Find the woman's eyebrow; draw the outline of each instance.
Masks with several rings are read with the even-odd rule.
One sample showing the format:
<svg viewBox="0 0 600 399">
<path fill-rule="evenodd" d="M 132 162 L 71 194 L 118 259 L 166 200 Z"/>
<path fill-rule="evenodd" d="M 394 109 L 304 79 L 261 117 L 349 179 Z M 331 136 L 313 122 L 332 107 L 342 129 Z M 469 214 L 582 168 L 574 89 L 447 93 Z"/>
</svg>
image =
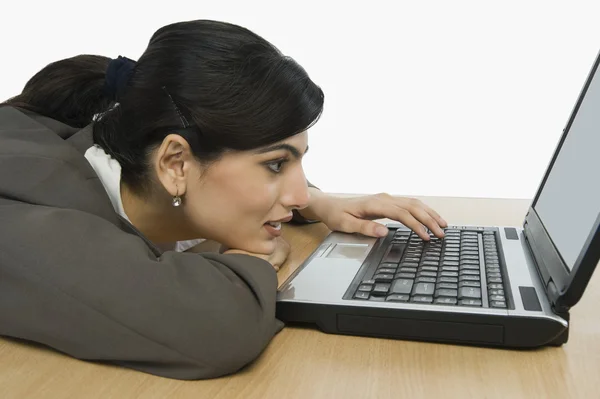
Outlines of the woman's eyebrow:
<svg viewBox="0 0 600 399">
<path fill-rule="evenodd" d="M 267 147 L 262 148 L 256 151 L 257 154 L 261 154 L 274 151 L 281 150 L 286 150 L 290 152 L 295 158 L 300 158 L 301 154 L 300 150 L 293 146 L 289 144 L 278 144 Z M 309 147 L 307 146 L 303 154 L 302 155 L 306 154 L 308 151 Z"/>
</svg>

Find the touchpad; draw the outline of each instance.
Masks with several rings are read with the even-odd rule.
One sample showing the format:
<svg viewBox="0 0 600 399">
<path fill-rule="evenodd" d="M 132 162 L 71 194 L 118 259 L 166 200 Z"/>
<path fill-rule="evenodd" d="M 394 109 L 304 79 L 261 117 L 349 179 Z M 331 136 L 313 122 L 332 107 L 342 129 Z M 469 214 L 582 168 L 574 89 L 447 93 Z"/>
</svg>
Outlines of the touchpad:
<svg viewBox="0 0 600 399">
<path fill-rule="evenodd" d="M 337 258 L 356 259 L 360 259 L 364 257 L 370 245 L 366 244 L 340 243 L 339 243 L 329 252 L 329 254 L 325 257 L 330 258 Z"/>
</svg>

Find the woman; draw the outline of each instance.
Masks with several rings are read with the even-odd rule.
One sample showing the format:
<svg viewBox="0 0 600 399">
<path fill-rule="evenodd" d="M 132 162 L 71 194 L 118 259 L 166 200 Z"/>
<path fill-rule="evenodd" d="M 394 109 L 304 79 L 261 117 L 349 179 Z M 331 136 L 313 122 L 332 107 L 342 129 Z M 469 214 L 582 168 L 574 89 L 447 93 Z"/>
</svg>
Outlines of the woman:
<svg viewBox="0 0 600 399">
<path fill-rule="evenodd" d="M 428 239 L 426 227 L 440 237 L 446 224 L 435 212 L 416 200 L 379 195 L 348 199 L 331 197 L 308 185 L 300 162 L 308 147 L 308 128 L 316 122 L 323 109 L 323 94 L 299 65 L 262 38 L 239 26 L 213 21 L 191 21 L 172 24 L 157 30 L 139 61 L 86 56 L 71 58 L 73 69 L 60 68 L 27 85 L 24 91 L 0 109 L 0 334 L 39 342 L 80 359 L 108 362 L 163 376 L 184 379 L 211 378 L 235 372 L 256 358 L 282 326 L 275 318 L 276 269 L 284 262 L 290 249 L 280 236 L 281 222 L 323 221 L 330 229 L 382 237 L 387 229 L 369 219 L 387 217 L 401 221 Z M 181 246 L 199 238 L 215 240 L 228 249 L 221 253 L 181 253 Z M 178 251 L 163 249 L 179 244 Z M 95 113 L 95 123 L 87 124 Z"/>
</svg>

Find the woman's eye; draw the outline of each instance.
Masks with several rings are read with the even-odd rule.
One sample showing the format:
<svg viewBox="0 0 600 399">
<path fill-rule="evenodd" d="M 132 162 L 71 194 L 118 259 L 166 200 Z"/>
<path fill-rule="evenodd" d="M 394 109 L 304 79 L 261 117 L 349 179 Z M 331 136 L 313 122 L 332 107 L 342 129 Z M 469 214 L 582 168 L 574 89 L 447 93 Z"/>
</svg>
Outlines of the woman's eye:
<svg viewBox="0 0 600 399">
<path fill-rule="evenodd" d="M 284 160 L 277 160 L 279 161 L 272 162 L 266 165 L 273 173 L 280 173 L 284 163 L 287 162 Z"/>
</svg>

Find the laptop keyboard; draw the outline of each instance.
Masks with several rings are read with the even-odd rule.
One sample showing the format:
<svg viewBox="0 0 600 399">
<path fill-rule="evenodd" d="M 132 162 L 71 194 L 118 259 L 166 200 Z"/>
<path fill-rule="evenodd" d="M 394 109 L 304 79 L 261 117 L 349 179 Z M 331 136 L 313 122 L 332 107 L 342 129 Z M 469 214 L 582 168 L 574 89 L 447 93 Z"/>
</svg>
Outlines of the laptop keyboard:
<svg viewBox="0 0 600 399">
<path fill-rule="evenodd" d="M 410 230 L 402 229 L 396 230 L 383 258 L 375 267 L 368 267 L 362 277 L 362 281 L 354 291 L 352 298 L 371 301 L 387 301 L 458 306 L 507 308 L 502 274 L 496 239 L 496 231 L 476 227 L 468 230 L 447 228 L 443 239 L 439 239 L 430 234 L 431 239 L 428 243 Z"/>
</svg>

